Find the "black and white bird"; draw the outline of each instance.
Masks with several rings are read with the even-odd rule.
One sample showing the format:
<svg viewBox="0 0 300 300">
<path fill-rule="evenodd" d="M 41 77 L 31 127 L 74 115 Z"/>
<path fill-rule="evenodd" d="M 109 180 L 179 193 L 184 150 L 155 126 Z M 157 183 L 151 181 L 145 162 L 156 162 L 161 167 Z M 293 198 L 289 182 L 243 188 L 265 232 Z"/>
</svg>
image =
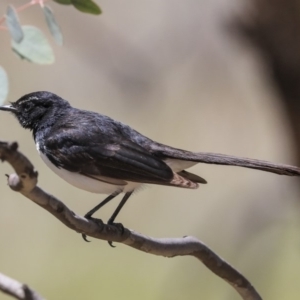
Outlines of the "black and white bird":
<svg viewBox="0 0 300 300">
<path fill-rule="evenodd" d="M 25 95 L 11 105 L 1 106 L 0 110 L 12 112 L 17 118 L 21 126 L 32 131 L 36 147 L 42 159 L 50 169 L 70 184 L 81 189 L 94 193 L 110 194 L 109 196 L 98 205 L 87 213 L 85 217 L 90 218 L 101 207 L 121 193 L 125 194 L 119 205 L 109 220 L 112 225 L 117 215 L 134 190 L 143 184 L 154 184 L 193 189 L 207 182 L 202 178 L 185 170 L 200 162 L 204 163 L 237 166 L 261 170 L 283 175 L 300 176 L 300 168 L 292 166 L 275 164 L 265 161 L 234 157 L 220 154 L 198 153 L 178 149 L 158 143 L 146 137 L 128 126 L 99 113 L 74 108 L 65 100 L 50 92 L 41 91 Z"/>
</svg>

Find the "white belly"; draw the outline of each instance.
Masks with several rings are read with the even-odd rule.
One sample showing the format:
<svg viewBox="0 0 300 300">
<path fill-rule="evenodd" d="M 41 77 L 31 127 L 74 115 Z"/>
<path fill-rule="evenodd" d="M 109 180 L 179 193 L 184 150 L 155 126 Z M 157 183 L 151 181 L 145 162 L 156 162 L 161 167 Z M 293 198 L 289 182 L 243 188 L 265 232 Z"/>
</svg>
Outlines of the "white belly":
<svg viewBox="0 0 300 300">
<path fill-rule="evenodd" d="M 67 182 L 72 185 L 78 188 L 92 193 L 107 194 L 111 194 L 116 191 L 120 191 L 125 193 L 130 192 L 138 188 L 143 184 L 140 183 L 127 181 L 128 184 L 124 186 L 115 185 L 96 180 L 85 176 L 78 173 L 68 171 L 64 169 L 58 168 L 52 164 L 48 158 L 41 152 L 39 148 L 39 144 L 37 142 L 36 147 L 40 155 L 45 164 L 55 173 Z M 168 159 L 164 161 L 174 172 L 178 172 L 190 167 L 196 164 L 196 162 L 183 161 L 175 159 Z"/>
<path fill-rule="evenodd" d="M 124 186 L 115 185 L 99 181 L 85 176 L 78 173 L 71 172 L 64 169 L 58 168 L 53 165 L 46 156 L 39 151 L 40 156 L 47 166 L 55 173 L 67 182 L 72 185 L 78 188 L 92 193 L 107 194 L 111 194 L 116 191 L 121 191 L 125 193 L 132 191 L 137 188 L 142 184 L 140 183 L 132 182 L 128 182 L 128 184 Z M 37 147 L 38 149 L 38 144 Z"/>
</svg>

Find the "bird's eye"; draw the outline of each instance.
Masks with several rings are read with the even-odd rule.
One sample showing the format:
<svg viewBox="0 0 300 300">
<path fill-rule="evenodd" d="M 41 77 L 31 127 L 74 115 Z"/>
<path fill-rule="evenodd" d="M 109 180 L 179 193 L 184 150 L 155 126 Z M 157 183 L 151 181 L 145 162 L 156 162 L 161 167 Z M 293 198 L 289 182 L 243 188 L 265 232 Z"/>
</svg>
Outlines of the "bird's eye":
<svg viewBox="0 0 300 300">
<path fill-rule="evenodd" d="M 30 110 L 31 106 L 30 103 L 26 102 L 28 103 L 24 103 L 23 105 L 23 109 L 25 112 Z"/>
<path fill-rule="evenodd" d="M 45 108 L 49 108 L 51 105 L 52 104 L 47 102 L 43 104 L 45 105 L 44 106 Z"/>
</svg>

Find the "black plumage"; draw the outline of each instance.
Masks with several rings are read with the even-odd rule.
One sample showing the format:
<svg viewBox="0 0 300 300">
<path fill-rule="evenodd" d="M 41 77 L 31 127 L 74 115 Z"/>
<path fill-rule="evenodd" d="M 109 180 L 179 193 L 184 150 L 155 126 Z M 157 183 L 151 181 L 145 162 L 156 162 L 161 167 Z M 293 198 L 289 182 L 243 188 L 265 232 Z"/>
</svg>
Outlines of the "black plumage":
<svg viewBox="0 0 300 300">
<path fill-rule="evenodd" d="M 112 194 L 96 207 L 87 213 L 86 217 L 91 217 L 94 212 L 121 192 L 125 192 L 125 196 L 109 222 L 112 223 L 120 210 L 136 187 L 142 183 L 165 185 L 187 188 L 197 188 L 199 183 L 207 183 L 204 179 L 197 175 L 190 173 L 184 170 L 199 162 L 227 165 L 233 165 L 262 170 L 284 175 L 300 176 L 300 169 L 292 166 L 274 164 L 263 161 L 209 153 L 197 153 L 179 149 L 158 143 L 148 138 L 126 125 L 98 113 L 73 108 L 67 101 L 52 93 L 46 92 L 35 92 L 24 96 L 9 106 L 0 107 L 0 109 L 12 112 L 17 118 L 22 126 L 31 130 L 38 149 L 43 159 L 53 171 L 69 182 L 74 185 L 87 190 Z"/>
</svg>

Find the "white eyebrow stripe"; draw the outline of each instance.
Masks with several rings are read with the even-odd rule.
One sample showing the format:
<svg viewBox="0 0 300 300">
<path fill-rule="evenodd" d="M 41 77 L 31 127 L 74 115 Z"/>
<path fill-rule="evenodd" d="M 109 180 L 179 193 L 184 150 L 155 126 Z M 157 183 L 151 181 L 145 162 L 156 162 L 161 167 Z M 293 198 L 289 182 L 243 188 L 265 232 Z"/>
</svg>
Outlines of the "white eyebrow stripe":
<svg viewBox="0 0 300 300">
<path fill-rule="evenodd" d="M 26 102 L 34 100 L 39 100 L 39 98 L 35 96 L 33 96 L 27 99 L 22 100 L 18 103 L 21 104 L 26 103 Z"/>
</svg>

